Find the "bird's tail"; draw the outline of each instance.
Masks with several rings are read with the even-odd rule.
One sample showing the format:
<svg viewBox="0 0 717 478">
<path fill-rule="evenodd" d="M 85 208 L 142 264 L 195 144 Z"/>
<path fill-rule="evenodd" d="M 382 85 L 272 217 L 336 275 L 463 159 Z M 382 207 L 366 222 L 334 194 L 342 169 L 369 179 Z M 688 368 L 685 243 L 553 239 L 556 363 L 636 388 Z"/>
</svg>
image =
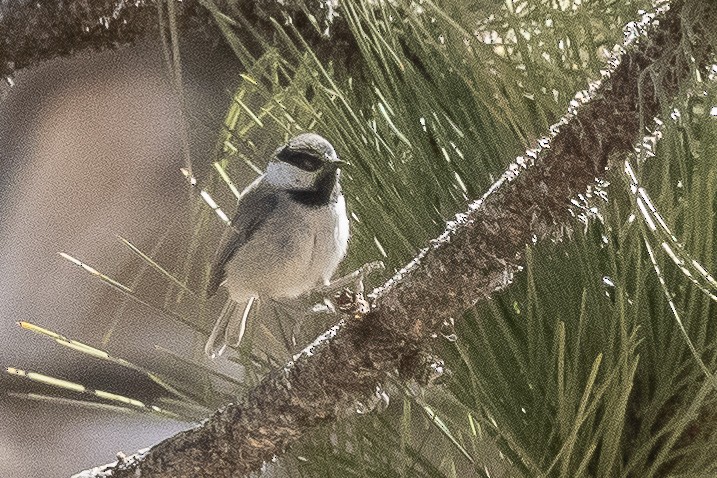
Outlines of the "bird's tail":
<svg viewBox="0 0 717 478">
<path fill-rule="evenodd" d="M 254 302 L 255 298 L 251 297 L 245 304 L 234 304 L 233 310 L 224 309 L 217 320 L 210 336 L 205 346 L 205 354 L 212 358 L 222 355 L 225 351 L 227 347 L 237 347 L 241 341 L 244 335 L 248 316 Z"/>
</svg>

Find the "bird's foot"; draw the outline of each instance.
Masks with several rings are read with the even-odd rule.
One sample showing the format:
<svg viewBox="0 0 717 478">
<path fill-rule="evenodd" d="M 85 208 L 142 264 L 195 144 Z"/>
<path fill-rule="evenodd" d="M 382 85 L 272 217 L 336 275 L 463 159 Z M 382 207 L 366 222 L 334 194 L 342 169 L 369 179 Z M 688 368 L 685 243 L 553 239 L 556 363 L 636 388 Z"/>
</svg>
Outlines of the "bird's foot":
<svg viewBox="0 0 717 478">
<path fill-rule="evenodd" d="M 359 316 L 366 314 L 370 310 L 370 306 L 364 297 L 364 278 L 370 274 L 385 268 L 383 261 L 374 261 L 369 263 L 365 264 L 355 271 L 334 280 L 330 283 L 313 291 L 312 296 L 316 297 L 318 295 L 323 297 L 322 302 L 315 305 L 312 310 L 313 313 L 335 313 L 337 308 L 344 312 Z M 327 298 L 337 291 L 339 291 L 334 297 L 333 301 Z M 348 287 L 353 285 L 353 291 Z"/>
<path fill-rule="evenodd" d="M 357 292 L 353 292 L 348 288 L 344 288 L 335 298 L 339 310 L 346 313 L 351 314 L 355 318 L 359 319 L 365 315 L 370 311 L 370 306 L 369 302 L 365 300 L 363 291 Z"/>
<path fill-rule="evenodd" d="M 328 296 L 335 292 L 351 285 L 352 285 L 355 292 L 363 294 L 364 290 L 364 286 L 363 281 L 365 277 L 377 271 L 382 270 L 385 268 L 383 261 L 373 261 L 362 266 L 356 270 L 339 278 L 335 279 L 328 284 L 314 290 L 312 295 Z"/>
</svg>

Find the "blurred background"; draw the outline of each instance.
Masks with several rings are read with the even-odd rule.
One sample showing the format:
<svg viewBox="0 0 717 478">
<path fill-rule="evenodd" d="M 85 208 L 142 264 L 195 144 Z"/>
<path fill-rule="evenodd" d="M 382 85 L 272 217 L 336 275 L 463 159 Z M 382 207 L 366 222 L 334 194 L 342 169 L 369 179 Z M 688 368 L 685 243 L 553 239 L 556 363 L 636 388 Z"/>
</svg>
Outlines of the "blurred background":
<svg viewBox="0 0 717 478">
<path fill-rule="evenodd" d="M 157 387 L 150 380 L 59 346 L 41 336 L 22 330 L 15 322 L 27 321 L 97 346 L 104 344 L 114 354 L 141 363 L 154 353 L 154 343 L 176 348 L 192 345 L 193 336 L 148 307 L 134 304 L 57 255 L 65 251 L 116 279 L 130 283 L 141 265 L 114 236 L 119 235 L 148 250 L 164 237 L 161 258 L 169 263 L 185 259 L 168 244 L 188 244 L 192 235 L 190 192 L 179 168 L 184 165 L 181 136 L 184 128 L 181 109 L 163 60 L 158 37 L 118 50 L 51 61 L 19 74 L 0 107 L 0 364 L 91 384 L 99 389 L 147 398 L 157 395 Z M 150 445 L 180 429 L 183 424 L 142 415 L 89 410 L 56 403 L 37 402 L 5 395 L 7 391 L 47 391 L 42 387 L 4 373 L 0 375 L 0 477 L 60 477 L 112 460 L 116 451 L 130 452 Z M 233 53 L 192 38 L 185 38 L 192 48 L 183 48 L 184 93 L 188 110 L 193 111 L 186 124 L 192 155 L 206 160 L 215 147 L 218 132 L 238 77 Z M 160 278 L 153 278 L 159 291 L 167 288 Z M 106 337 L 113 328 L 118 334 Z"/>
</svg>

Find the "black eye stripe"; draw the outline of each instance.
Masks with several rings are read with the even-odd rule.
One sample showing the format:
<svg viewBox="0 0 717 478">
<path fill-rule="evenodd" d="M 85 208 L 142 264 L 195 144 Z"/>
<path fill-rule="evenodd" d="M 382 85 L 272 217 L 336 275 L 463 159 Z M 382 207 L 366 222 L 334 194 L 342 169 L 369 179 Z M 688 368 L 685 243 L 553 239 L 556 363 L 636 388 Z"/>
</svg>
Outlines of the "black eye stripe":
<svg viewBox="0 0 717 478">
<path fill-rule="evenodd" d="M 276 156 L 279 160 L 295 166 L 303 170 L 311 172 L 316 171 L 322 166 L 322 160 L 313 154 L 299 151 L 293 151 L 285 148 Z"/>
</svg>

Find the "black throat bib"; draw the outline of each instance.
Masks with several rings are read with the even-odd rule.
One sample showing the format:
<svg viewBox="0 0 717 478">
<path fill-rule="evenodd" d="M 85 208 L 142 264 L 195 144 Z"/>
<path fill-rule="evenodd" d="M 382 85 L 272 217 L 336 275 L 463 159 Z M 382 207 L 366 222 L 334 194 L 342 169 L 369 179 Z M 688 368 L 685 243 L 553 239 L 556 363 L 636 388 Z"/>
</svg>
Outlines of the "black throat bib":
<svg viewBox="0 0 717 478">
<path fill-rule="evenodd" d="M 289 190 L 289 193 L 294 200 L 306 206 L 315 207 L 323 206 L 328 204 L 337 197 L 340 190 L 337 184 L 337 175 L 335 169 L 330 168 L 318 177 L 312 189 L 306 190 Z"/>
</svg>

